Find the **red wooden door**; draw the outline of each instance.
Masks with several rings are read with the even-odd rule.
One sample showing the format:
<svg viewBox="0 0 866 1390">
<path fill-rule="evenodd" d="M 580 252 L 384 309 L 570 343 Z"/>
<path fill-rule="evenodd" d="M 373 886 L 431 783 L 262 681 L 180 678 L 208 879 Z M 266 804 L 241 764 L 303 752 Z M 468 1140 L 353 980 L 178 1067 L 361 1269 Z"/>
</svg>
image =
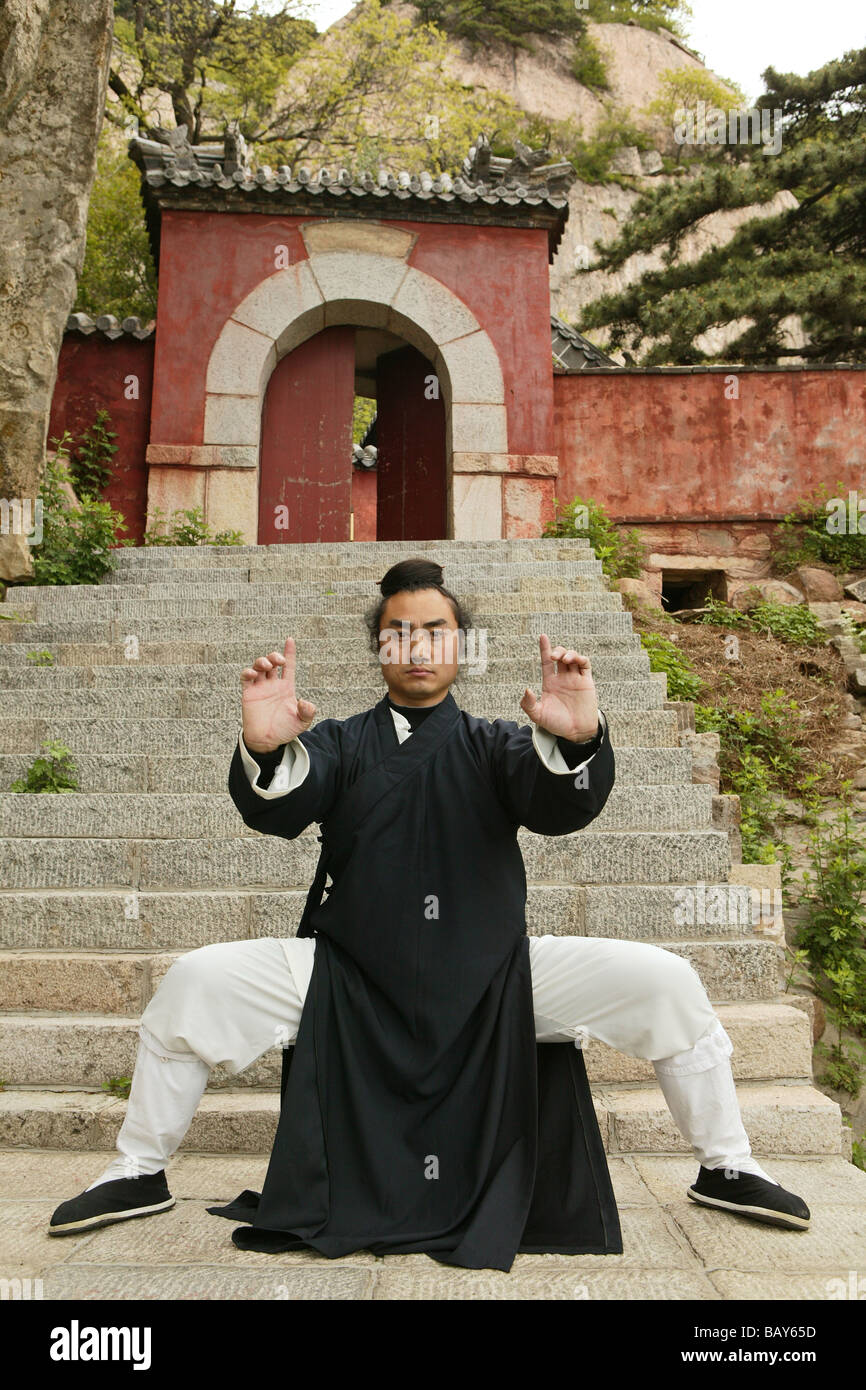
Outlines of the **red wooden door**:
<svg viewBox="0 0 866 1390">
<path fill-rule="evenodd" d="M 355 330 L 350 326 L 336 326 L 325 329 L 287 355 L 276 366 L 269 381 L 263 406 L 261 434 L 258 544 L 349 540 L 352 478 L 352 425 L 355 360 Z"/>
<path fill-rule="evenodd" d="M 377 540 L 445 539 L 446 533 L 446 446 L 444 405 L 431 363 L 414 347 L 406 347 L 377 358 Z"/>
</svg>

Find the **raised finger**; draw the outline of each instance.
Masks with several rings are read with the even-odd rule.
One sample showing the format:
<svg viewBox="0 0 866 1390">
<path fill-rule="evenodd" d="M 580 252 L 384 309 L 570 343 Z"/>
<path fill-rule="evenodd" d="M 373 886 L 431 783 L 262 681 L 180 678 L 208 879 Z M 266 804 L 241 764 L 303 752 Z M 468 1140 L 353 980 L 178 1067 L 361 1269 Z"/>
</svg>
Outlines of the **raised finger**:
<svg viewBox="0 0 866 1390">
<path fill-rule="evenodd" d="M 554 669 L 555 657 L 551 650 L 551 646 L 549 638 L 546 634 L 541 634 L 539 639 L 542 673 L 543 678 L 554 675 Z"/>
</svg>

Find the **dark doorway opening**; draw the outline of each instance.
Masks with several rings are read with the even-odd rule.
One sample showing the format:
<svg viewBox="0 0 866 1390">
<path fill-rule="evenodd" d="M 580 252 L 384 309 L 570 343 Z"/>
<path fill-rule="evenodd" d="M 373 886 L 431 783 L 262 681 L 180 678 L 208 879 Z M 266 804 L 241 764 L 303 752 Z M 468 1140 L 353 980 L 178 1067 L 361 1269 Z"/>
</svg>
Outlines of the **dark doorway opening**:
<svg viewBox="0 0 866 1390">
<path fill-rule="evenodd" d="M 665 610 L 673 612 L 704 607 L 708 599 L 712 598 L 724 601 L 727 595 L 727 585 L 725 571 L 691 571 L 673 570 L 662 572 L 662 605 Z"/>
</svg>

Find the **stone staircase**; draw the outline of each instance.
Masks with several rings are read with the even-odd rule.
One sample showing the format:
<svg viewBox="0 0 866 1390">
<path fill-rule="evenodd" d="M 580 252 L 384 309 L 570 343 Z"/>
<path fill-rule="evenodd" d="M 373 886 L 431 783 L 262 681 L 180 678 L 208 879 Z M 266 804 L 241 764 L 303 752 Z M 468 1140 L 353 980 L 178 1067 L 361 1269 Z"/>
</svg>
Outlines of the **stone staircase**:
<svg viewBox="0 0 866 1390">
<path fill-rule="evenodd" d="M 847 1152 L 839 1107 L 812 1085 L 810 1016 L 782 992 L 779 922 L 748 922 L 751 889 L 773 886 L 772 867 L 738 865 L 725 799 L 695 781 L 686 708 L 668 705 L 664 675 L 653 674 L 620 594 L 607 590 L 598 560 L 584 540 L 548 540 L 122 549 L 115 572 L 97 586 L 12 588 L 0 610 L 20 617 L 0 623 L 0 1080 L 0 1148 L 104 1151 L 112 1147 L 126 1108 L 101 1083 L 133 1072 L 138 1016 L 176 955 L 211 942 L 293 932 L 318 858 L 314 826 L 293 842 L 262 836 L 244 826 L 225 786 L 240 723 L 240 669 L 293 635 L 298 647 L 297 691 L 316 703 L 320 717 L 345 718 L 380 699 L 384 688 L 361 619 L 387 566 L 408 555 L 428 552 L 445 566 L 445 583 L 471 604 L 476 626 L 487 631 L 487 671 L 461 675 L 452 693 L 471 714 L 527 721 L 518 704 L 526 683 L 540 690 L 539 632 L 589 654 L 617 758 L 617 783 L 601 816 L 578 835 L 550 838 L 520 831 L 529 884 L 529 931 L 649 940 L 693 961 L 735 1045 L 733 1064 L 743 1116 L 756 1154 L 838 1162 Z M 686 1155 L 649 1064 L 591 1042 L 585 1053 L 603 1136 L 610 1156 Z M 182 1150 L 202 1155 L 266 1155 L 278 1114 L 279 1051 L 275 1049 L 238 1078 L 215 1071 Z M 79 791 L 57 795 L 8 793 L 48 738 L 67 744 L 78 767 Z M 678 922 L 677 887 L 719 884 L 739 905 L 745 925 Z M 25 656 L 46 647 L 55 655 L 54 667 L 37 667 Z"/>
</svg>

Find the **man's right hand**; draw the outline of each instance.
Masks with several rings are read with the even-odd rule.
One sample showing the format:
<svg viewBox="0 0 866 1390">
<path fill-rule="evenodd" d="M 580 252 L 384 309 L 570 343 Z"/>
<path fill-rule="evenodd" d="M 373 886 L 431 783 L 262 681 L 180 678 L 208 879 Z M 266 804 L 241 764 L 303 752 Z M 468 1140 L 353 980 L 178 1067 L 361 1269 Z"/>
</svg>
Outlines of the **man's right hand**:
<svg viewBox="0 0 866 1390">
<path fill-rule="evenodd" d="M 260 657 L 241 672 L 242 696 L 243 741 L 251 753 L 262 753 L 274 751 L 310 727 L 317 710 L 310 701 L 296 699 L 295 689 L 295 643 L 293 638 L 287 637 L 283 654 L 273 650 L 267 657 Z"/>
</svg>

